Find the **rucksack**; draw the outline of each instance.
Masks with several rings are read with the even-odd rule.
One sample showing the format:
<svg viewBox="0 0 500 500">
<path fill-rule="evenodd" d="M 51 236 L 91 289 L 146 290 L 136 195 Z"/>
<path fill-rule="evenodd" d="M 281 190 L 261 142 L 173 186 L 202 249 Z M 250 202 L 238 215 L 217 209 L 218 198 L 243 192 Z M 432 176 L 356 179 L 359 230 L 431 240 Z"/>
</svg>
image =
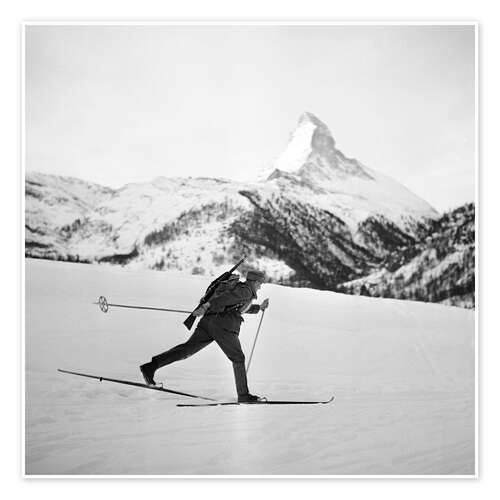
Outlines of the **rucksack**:
<svg viewBox="0 0 500 500">
<path fill-rule="evenodd" d="M 239 284 L 244 283 L 239 281 L 239 275 L 232 274 L 227 280 L 222 281 L 217 284 L 213 293 L 210 300 L 219 296 L 228 291 L 234 290 Z M 239 310 L 243 304 L 236 304 L 223 307 L 225 308 L 221 311 L 215 311 L 209 308 L 209 314 L 225 314 L 230 312 Z"/>
<path fill-rule="evenodd" d="M 229 290 L 232 290 L 238 285 L 240 276 L 236 274 L 231 274 L 227 279 L 222 281 L 217 284 L 210 298 L 215 298 L 219 296 Z"/>
</svg>

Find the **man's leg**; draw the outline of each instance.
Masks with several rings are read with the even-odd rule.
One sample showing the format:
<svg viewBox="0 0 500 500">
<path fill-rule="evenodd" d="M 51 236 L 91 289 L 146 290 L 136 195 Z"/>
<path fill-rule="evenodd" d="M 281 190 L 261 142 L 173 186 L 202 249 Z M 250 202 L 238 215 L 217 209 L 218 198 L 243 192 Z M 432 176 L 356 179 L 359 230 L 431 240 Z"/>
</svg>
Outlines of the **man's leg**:
<svg viewBox="0 0 500 500">
<path fill-rule="evenodd" d="M 242 350 L 238 335 L 235 333 L 217 327 L 212 330 L 213 338 L 232 363 L 235 380 L 236 388 L 238 396 L 243 396 L 249 393 L 245 365 L 245 356 Z"/>
<path fill-rule="evenodd" d="M 193 334 L 191 336 L 186 342 L 176 346 L 158 355 L 152 357 L 152 361 L 155 365 L 157 369 L 177 361 L 188 358 L 208 345 L 214 340 L 208 333 L 203 326 L 203 323 L 199 323 Z"/>
<path fill-rule="evenodd" d="M 245 365 L 244 361 L 242 362 L 233 362 L 233 371 L 235 379 L 235 383 L 238 396 L 246 396 L 249 392 L 246 371 Z"/>
<path fill-rule="evenodd" d="M 191 336 L 185 343 L 178 345 L 171 349 L 158 355 L 152 357 L 151 361 L 140 366 L 140 370 L 147 384 L 155 385 L 154 376 L 156 370 L 164 366 L 189 357 L 205 347 L 211 343 L 213 339 L 205 329 L 203 319 L 198 325 L 194 332 Z"/>
</svg>

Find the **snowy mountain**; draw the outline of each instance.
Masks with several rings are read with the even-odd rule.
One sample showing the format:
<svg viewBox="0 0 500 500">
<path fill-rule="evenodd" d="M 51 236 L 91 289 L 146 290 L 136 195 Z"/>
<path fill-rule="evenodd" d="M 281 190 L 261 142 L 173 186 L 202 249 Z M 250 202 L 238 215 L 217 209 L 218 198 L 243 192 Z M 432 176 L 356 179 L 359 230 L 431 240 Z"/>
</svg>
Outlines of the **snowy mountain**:
<svg viewBox="0 0 500 500">
<path fill-rule="evenodd" d="M 326 125 L 310 113 L 304 113 L 284 150 L 256 182 L 250 183 L 208 178 L 158 178 L 148 183 L 129 184 L 119 189 L 110 189 L 76 179 L 32 173 L 26 175 L 26 255 L 40 258 L 121 264 L 130 268 L 169 269 L 199 274 L 217 274 L 244 254 L 248 256 L 245 266 L 262 268 L 272 282 L 334 290 L 338 284 L 365 276 L 380 268 L 380 263 L 399 249 L 416 244 L 422 228 L 440 216 L 431 206 L 395 181 L 342 154 Z"/>
<path fill-rule="evenodd" d="M 364 295 L 436 302 L 470 308 L 475 307 L 475 208 L 473 203 L 467 204 L 447 213 L 427 226 L 423 226 L 417 242 L 413 245 L 404 247 L 390 254 L 381 262 L 379 271 L 362 278 L 340 285 L 337 290 L 358 295 Z"/>
<path fill-rule="evenodd" d="M 265 182 L 271 184 L 282 192 L 312 201 L 323 209 L 333 211 L 354 231 L 364 222 L 372 216 L 383 217 L 411 235 L 414 231 L 415 223 L 423 219 L 434 219 L 438 214 L 430 205 L 393 180 L 370 169 L 354 159 L 347 158 L 335 146 L 335 142 L 327 126 L 311 113 L 304 113 L 300 118 L 297 126 L 285 150 L 272 164 Z"/>
<path fill-rule="evenodd" d="M 25 185 L 25 199 L 26 203 L 25 218 L 25 243 L 27 255 L 40 256 L 46 258 L 68 257 L 69 252 L 65 251 L 69 237 L 79 226 L 81 220 L 94 210 L 102 201 L 112 197 L 115 192 L 111 189 L 74 178 L 62 177 L 32 173 L 27 173 Z"/>
</svg>

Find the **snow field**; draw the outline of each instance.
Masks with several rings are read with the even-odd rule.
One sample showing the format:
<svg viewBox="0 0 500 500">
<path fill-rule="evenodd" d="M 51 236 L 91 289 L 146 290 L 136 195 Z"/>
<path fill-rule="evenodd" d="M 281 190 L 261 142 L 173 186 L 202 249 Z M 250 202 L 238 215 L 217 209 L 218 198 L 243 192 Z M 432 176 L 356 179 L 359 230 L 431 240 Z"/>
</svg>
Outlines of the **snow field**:
<svg viewBox="0 0 500 500">
<path fill-rule="evenodd" d="M 105 294 L 108 302 L 185 309 L 194 306 L 211 278 L 171 272 L 135 271 L 113 267 L 26 260 L 26 474 L 152 474 L 167 475 L 216 474 L 303 475 L 386 474 L 474 474 L 474 312 L 446 306 L 342 295 L 331 292 L 264 285 L 259 294 L 259 302 L 269 296 L 271 305 L 265 315 L 249 373 L 251 391 L 277 399 L 323 399 L 335 394 L 335 402 L 325 406 L 281 407 L 250 406 L 194 408 L 179 408 L 174 405 L 186 398 L 57 373 L 57 368 L 140 381 L 138 366 L 153 355 L 188 339 L 181 314 L 111 308 L 105 315 L 92 303 Z M 156 378 L 167 381 L 166 387 L 223 399 L 234 399 L 235 392 L 231 365 L 214 343 L 191 358 L 162 369 Z M 249 355 L 260 316 L 247 315 L 240 336 L 244 351 Z"/>
</svg>

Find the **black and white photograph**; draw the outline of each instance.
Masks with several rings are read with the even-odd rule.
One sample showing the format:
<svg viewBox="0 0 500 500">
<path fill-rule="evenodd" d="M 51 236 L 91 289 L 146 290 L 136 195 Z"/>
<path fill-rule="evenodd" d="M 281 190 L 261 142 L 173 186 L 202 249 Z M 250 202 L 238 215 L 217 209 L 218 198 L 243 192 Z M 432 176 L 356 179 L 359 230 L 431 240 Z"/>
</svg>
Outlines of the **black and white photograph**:
<svg viewBox="0 0 500 500">
<path fill-rule="evenodd" d="M 43 22 L 25 22 L 22 27 L 23 211 L 23 475 L 27 477 L 458 478 L 477 478 L 478 342 L 476 308 L 477 258 L 476 254 L 478 29 L 477 22 L 337 22 Z"/>
</svg>

